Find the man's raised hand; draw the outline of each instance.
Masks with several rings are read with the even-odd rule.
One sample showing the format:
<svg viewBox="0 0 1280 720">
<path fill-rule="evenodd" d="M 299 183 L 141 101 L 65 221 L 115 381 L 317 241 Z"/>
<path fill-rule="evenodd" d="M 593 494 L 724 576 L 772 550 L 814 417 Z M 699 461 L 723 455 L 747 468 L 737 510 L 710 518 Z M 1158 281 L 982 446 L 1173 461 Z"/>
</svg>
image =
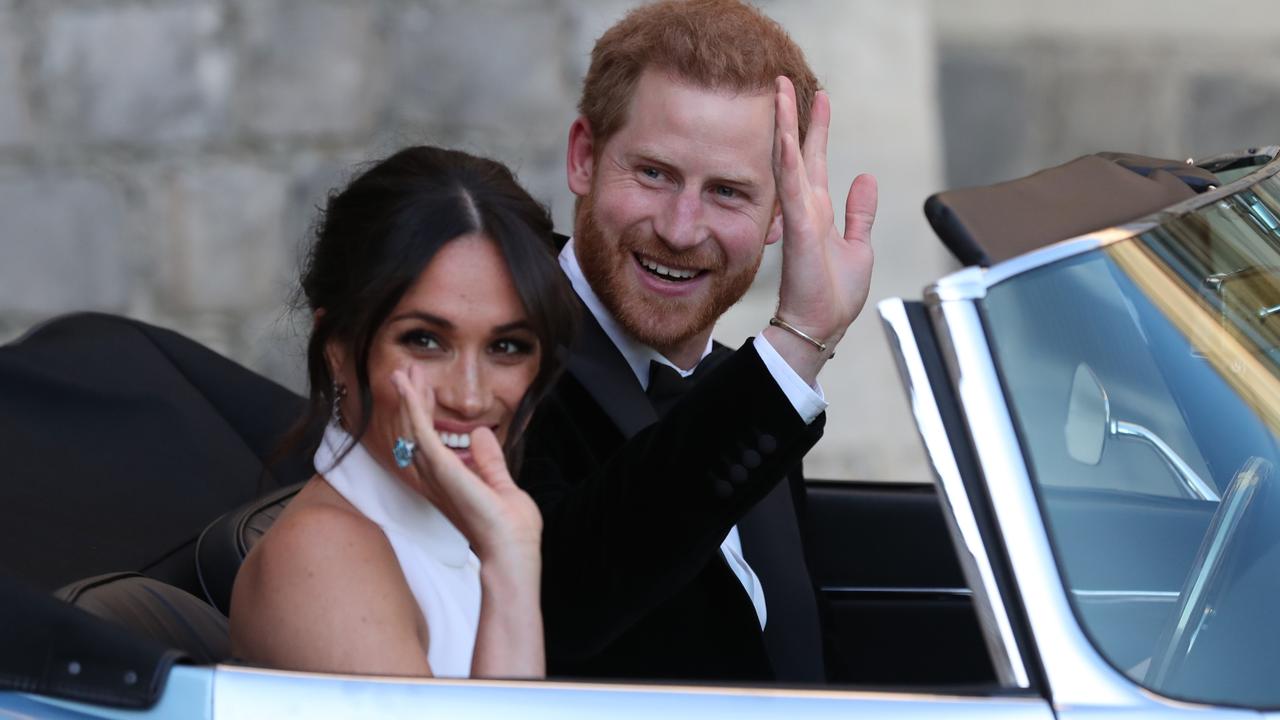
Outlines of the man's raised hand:
<svg viewBox="0 0 1280 720">
<path fill-rule="evenodd" d="M 870 238 L 877 207 L 878 189 L 875 177 L 862 173 L 852 183 L 846 201 L 844 234 L 837 230 L 828 189 L 827 166 L 827 141 L 831 114 L 829 98 L 821 90 L 815 95 L 804 145 L 799 144 L 797 101 L 794 88 L 788 77 L 778 77 L 775 96 L 775 129 L 773 165 L 783 220 L 782 274 L 777 315 L 780 319 L 828 345 L 825 355 L 799 338 L 772 326 L 765 331 L 770 342 L 806 382 L 814 383 L 818 371 L 865 304 L 869 290 L 873 261 Z"/>
</svg>

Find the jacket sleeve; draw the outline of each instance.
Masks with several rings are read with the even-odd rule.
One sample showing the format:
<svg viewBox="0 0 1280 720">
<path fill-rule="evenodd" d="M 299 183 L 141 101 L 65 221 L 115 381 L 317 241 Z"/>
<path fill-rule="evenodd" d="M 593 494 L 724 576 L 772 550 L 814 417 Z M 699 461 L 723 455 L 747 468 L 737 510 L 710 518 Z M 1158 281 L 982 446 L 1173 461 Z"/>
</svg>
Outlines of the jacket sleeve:
<svg viewBox="0 0 1280 720">
<path fill-rule="evenodd" d="M 543 558 L 543 606 L 550 650 L 565 657 L 589 656 L 600 650 L 648 611 L 687 584 L 712 559 L 730 528 L 756 503 L 791 472 L 820 437 L 825 415 L 806 426 L 749 342 L 713 370 L 661 420 L 645 428 L 610 454 L 583 463 L 583 457 L 599 450 L 588 446 L 581 422 L 588 422 L 563 395 L 552 396 L 538 411 L 529 429 L 521 483 L 538 503 L 544 515 Z"/>
</svg>

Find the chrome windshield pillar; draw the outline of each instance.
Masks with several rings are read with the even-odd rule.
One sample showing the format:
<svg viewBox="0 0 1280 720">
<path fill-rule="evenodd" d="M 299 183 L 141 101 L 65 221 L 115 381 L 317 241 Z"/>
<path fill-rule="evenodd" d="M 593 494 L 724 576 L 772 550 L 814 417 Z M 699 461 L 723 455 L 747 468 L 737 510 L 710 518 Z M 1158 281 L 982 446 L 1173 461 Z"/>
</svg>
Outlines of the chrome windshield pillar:
<svg viewBox="0 0 1280 720">
<path fill-rule="evenodd" d="M 1005 601 L 1001 595 L 990 560 L 991 556 L 982 538 L 977 520 L 967 492 L 903 302 L 895 298 L 883 301 L 877 306 L 906 390 L 919 433 L 941 492 L 939 496 L 948 507 L 945 515 L 967 584 L 973 591 L 974 606 L 998 680 L 1005 687 L 1029 688 L 1030 681 L 1023 656 L 1013 632 Z"/>
<path fill-rule="evenodd" d="M 932 294 L 926 303 L 937 334 L 943 360 L 956 391 L 964 421 L 980 468 L 1018 592 L 1055 705 L 1094 705 L 1143 707 L 1152 703 L 1150 698 L 1102 659 L 1084 635 L 1072 612 L 1049 542 L 1011 415 L 1008 409 L 976 302 L 965 299 L 947 300 Z"/>
</svg>

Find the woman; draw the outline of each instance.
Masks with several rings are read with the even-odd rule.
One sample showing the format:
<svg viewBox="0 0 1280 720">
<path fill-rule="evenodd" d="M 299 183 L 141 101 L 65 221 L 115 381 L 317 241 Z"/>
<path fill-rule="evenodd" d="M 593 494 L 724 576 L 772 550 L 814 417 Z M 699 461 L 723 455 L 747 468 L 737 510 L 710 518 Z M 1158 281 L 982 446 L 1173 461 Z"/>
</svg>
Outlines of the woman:
<svg viewBox="0 0 1280 720">
<path fill-rule="evenodd" d="M 499 163 L 436 148 L 414 146 L 375 165 L 329 200 L 301 281 L 301 294 L 314 319 L 307 355 L 312 402 L 301 429 L 327 423 L 315 457 L 316 473 L 251 552 L 237 577 L 231 604 L 232 651 L 237 657 L 267 666 L 318 671 L 436 676 L 536 677 L 545 674 L 539 600 L 541 518 L 532 500 L 512 482 L 510 468 L 519 460 L 519 435 L 537 399 L 547 390 L 558 371 L 556 348 L 568 342 L 574 323 L 572 295 L 550 249 L 551 223 L 546 213 Z"/>
</svg>

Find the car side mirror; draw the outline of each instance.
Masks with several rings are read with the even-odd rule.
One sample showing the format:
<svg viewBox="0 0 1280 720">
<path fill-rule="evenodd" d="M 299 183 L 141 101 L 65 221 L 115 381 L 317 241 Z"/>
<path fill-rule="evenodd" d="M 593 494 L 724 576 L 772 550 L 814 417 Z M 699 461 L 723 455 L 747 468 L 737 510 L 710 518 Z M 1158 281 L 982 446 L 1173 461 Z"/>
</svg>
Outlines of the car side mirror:
<svg viewBox="0 0 1280 720">
<path fill-rule="evenodd" d="M 1069 456 L 1076 461 L 1090 465 L 1096 465 L 1100 462 L 1111 421 L 1109 402 L 1103 386 L 1087 363 L 1080 363 L 1077 367 L 1071 384 L 1065 428 L 1066 445 Z"/>
</svg>

